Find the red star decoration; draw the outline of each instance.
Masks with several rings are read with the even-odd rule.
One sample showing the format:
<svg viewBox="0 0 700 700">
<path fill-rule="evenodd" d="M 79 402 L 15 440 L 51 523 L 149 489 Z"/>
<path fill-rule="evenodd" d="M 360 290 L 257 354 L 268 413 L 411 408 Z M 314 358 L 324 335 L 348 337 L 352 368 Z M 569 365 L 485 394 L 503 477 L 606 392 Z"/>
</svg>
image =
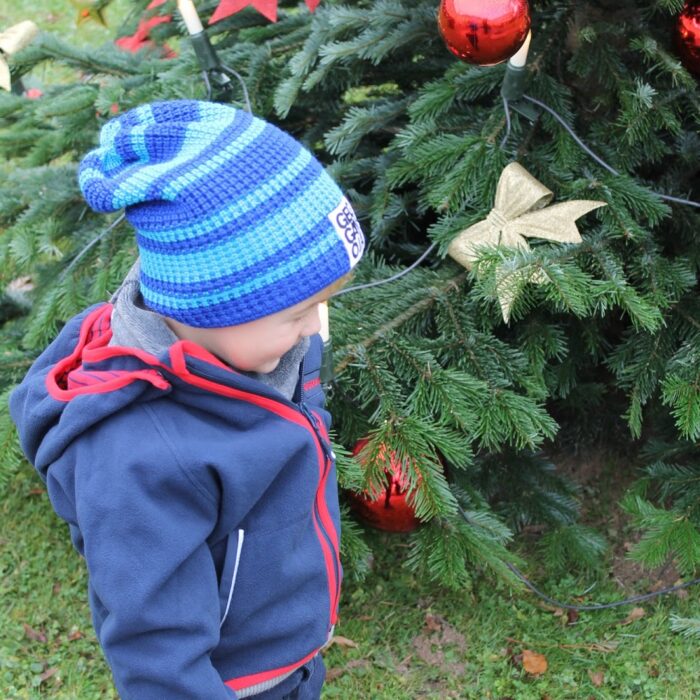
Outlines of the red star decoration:
<svg viewBox="0 0 700 700">
<path fill-rule="evenodd" d="M 155 48 L 156 44 L 150 39 L 150 30 L 159 24 L 172 22 L 172 15 L 164 15 L 162 16 L 154 16 L 147 19 L 142 19 L 139 24 L 136 31 L 133 35 L 121 37 L 115 40 L 115 44 L 124 50 L 132 52 L 136 52 L 145 47 Z M 164 58 L 174 58 L 177 54 L 166 45 L 162 46 Z M 146 9 L 151 10 L 156 8 L 166 2 L 166 0 L 153 0 Z"/>
<path fill-rule="evenodd" d="M 228 17 L 238 12 L 248 6 L 252 6 L 270 21 L 277 22 L 277 0 L 222 0 L 209 20 L 210 25 Z M 311 13 L 319 6 L 321 0 L 304 0 Z"/>
<path fill-rule="evenodd" d="M 248 6 L 252 6 L 264 16 L 272 22 L 277 22 L 277 0 L 222 0 L 209 21 L 209 25 L 215 23 L 238 12 Z"/>
</svg>

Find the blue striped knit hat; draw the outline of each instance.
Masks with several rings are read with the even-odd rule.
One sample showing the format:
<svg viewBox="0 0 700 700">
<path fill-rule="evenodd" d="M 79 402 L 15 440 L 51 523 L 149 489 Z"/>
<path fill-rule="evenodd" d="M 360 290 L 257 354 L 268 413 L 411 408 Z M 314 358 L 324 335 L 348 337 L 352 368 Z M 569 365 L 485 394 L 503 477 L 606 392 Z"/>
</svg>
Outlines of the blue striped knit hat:
<svg viewBox="0 0 700 700">
<path fill-rule="evenodd" d="M 316 294 L 352 269 L 362 255 L 365 240 L 349 202 L 313 155 L 297 141 L 273 125 L 229 105 L 185 100 L 142 105 L 112 120 L 102 128 L 99 147 L 86 155 L 79 168 L 79 185 L 89 206 L 101 213 L 126 208 L 126 217 L 136 230 L 141 262 L 141 291 L 148 308 L 191 326 L 205 328 L 238 325 L 279 311 Z"/>
</svg>

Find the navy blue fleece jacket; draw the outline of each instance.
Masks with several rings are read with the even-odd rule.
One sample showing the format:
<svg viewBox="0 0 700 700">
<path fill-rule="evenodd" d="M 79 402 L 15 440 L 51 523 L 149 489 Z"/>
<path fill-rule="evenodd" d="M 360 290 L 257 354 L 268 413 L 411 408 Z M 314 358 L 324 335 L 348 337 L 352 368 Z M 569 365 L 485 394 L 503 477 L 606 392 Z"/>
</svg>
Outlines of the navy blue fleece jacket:
<svg viewBox="0 0 700 700">
<path fill-rule="evenodd" d="M 291 401 L 256 379 L 236 372 L 195 344 L 179 340 L 157 356 L 139 349 L 111 345 L 111 304 L 94 306 L 68 323 L 11 396 L 10 410 L 19 430 L 23 450 L 44 479 L 55 511 L 69 524 L 73 544 L 85 558 L 89 575 L 89 596 L 95 628 L 123 700 L 231 700 L 288 673 L 313 656 L 326 641 L 336 617 L 340 585 L 339 520 L 335 468 L 328 438 L 329 416 L 324 409 L 319 377 L 321 341 L 315 336 L 301 365 L 298 383 Z"/>
</svg>

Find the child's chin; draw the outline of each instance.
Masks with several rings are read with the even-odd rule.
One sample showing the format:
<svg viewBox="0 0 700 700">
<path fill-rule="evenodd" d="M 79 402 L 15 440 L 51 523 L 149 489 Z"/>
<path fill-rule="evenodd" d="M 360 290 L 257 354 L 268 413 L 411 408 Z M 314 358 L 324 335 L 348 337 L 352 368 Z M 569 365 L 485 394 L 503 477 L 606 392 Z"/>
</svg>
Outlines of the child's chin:
<svg viewBox="0 0 700 700">
<path fill-rule="evenodd" d="M 276 358 L 258 366 L 254 371 L 258 373 L 265 374 L 269 373 L 275 370 L 279 364 L 281 358 Z"/>
</svg>

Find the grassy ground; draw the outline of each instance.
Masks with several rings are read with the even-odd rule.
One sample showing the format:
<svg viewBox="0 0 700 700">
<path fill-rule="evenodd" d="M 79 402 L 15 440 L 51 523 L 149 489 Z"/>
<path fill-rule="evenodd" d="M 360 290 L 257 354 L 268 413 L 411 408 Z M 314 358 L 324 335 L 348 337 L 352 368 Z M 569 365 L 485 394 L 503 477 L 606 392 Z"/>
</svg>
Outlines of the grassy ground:
<svg viewBox="0 0 700 700">
<path fill-rule="evenodd" d="M 412 698 L 483 700 L 620 700 L 626 698 L 657 700 L 693 700 L 700 697 L 700 639 L 688 640 L 670 631 L 669 613 L 685 617 L 700 617 L 700 598 L 693 588 L 686 597 L 667 596 L 643 607 L 643 616 L 630 615 L 632 606 L 571 617 L 527 594 L 517 594 L 491 580 L 481 580 L 471 592 L 451 593 L 409 575 L 401 563 L 406 549 L 401 537 L 369 533 L 377 555 L 371 575 L 362 583 L 345 585 L 338 641 L 325 654 L 330 676 L 323 697 L 347 700 L 408 700 Z M 83 564 L 70 547 L 65 526 L 52 514 L 42 483 L 26 468 L 14 479 L 0 506 L 0 600 L 0 684 L 2 700 L 53 698 L 57 700 L 96 700 L 117 698 L 92 630 L 86 601 Z M 593 582 L 569 578 L 537 581 L 553 598 L 572 600 Z M 623 597 L 624 591 L 604 573 L 585 601 L 607 602 Z M 539 675 L 526 671 L 528 652 L 542 655 L 548 668 Z M 634 582 L 640 592 L 645 590 L 650 581 Z"/>
</svg>

